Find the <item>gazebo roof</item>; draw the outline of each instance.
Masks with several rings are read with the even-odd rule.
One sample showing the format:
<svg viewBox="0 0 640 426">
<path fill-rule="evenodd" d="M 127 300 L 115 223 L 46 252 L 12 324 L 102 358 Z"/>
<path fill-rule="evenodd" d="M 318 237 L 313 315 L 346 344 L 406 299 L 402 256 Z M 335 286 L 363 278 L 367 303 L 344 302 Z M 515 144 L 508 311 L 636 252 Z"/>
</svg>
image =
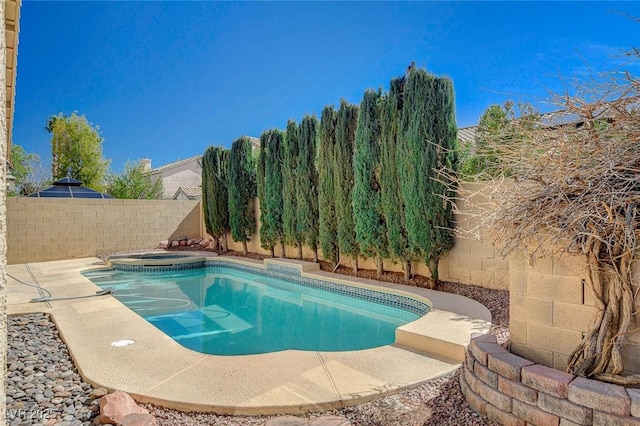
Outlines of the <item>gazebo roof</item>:
<svg viewBox="0 0 640 426">
<path fill-rule="evenodd" d="M 81 181 L 71 178 L 63 178 L 53 183 L 51 187 L 29 195 L 28 197 L 34 197 L 47 198 L 51 197 L 62 198 L 97 198 L 109 199 L 114 198 L 107 194 L 98 192 L 92 189 L 83 186 Z"/>
</svg>

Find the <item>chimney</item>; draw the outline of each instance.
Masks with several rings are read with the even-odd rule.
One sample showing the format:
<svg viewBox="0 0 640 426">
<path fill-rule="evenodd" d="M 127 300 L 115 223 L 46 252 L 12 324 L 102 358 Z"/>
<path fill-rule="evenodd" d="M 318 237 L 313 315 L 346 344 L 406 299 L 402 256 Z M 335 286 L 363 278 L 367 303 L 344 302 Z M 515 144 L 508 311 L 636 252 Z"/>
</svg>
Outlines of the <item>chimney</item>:
<svg viewBox="0 0 640 426">
<path fill-rule="evenodd" d="M 143 170 L 146 171 L 151 171 L 151 162 L 152 160 L 148 158 L 144 158 L 140 160 L 140 161 L 143 167 Z"/>
</svg>

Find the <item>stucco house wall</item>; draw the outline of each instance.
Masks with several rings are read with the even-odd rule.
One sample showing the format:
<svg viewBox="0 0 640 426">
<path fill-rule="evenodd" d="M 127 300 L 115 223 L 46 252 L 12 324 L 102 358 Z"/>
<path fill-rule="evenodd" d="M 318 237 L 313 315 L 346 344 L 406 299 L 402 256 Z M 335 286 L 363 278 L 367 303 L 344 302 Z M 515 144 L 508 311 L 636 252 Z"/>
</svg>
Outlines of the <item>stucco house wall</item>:
<svg viewBox="0 0 640 426">
<path fill-rule="evenodd" d="M 201 165 L 202 155 L 198 155 L 189 158 L 165 165 L 151 170 L 151 176 L 153 180 L 161 179 L 163 183 L 163 199 L 172 199 L 180 187 L 197 187 L 201 185 L 202 166 Z"/>
</svg>

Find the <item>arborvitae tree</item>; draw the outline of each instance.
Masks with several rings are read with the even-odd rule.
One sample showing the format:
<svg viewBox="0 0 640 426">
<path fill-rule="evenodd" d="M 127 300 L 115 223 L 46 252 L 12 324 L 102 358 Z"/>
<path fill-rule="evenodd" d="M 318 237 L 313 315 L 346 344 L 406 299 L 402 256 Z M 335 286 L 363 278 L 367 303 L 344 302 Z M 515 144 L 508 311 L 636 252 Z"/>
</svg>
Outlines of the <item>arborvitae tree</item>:
<svg viewBox="0 0 640 426">
<path fill-rule="evenodd" d="M 265 202 L 264 206 L 268 212 L 267 221 L 269 232 L 269 237 L 273 246 L 280 241 L 283 258 L 285 254 L 283 220 L 283 157 L 284 133 L 279 130 L 275 129 L 270 132 L 270 136 L 267 145 L 265 172 L 265 192 L 264 196 Z M 272 247 L 272 256 L 274 255 Z"/>
<path fill-rule="evenodd" d="M 432 76 L 425 71 L 413 68 L 409 71 L 404 93 L 404 101 L 397 157 L 401 188 L 405 205 L 405 219 L 410 250 L 425 259 L 435 283 L 438 279 L 438 261 L 442 254 L 454 245 L 452 206 L 448 200 L 454 198 L 447 186 L 453 187 L 442 182 L 437 170 L 447 168 L 453 170 L 457 169 L 456 132 L 453 85 L 450 79 Z"/>
<path fill-rule="evenodd" d="M 260 206 L 260 234 L 261 246 L 265 249 L 270 250 L 273 258 L 275 242 L 273 242 L 272 235 L 269 225 L 268 214 L 268 209 L 265 196 L 266 188 L 266 166 L 267 148 L 268 142 L 271 136 L 271 130 L 264 132 L 260 138 L 260 146 L 256 172 L 257 190 Z"/>
<path fill-rule="evenodd" d="M 209 147 L 205 152 L 203 157 L 202 172 L 202 182 L 203 204 L 205 224 L 207 232 L 214 238 L 219 248 L 221 246 L 223 251 L 227 251 L 227 244 L 226 237 L 230 229 L 229 222 L 229 217 L 227 179 L 229 151 L 219 147 Z"/>
<path fill-rule="evenodd" d="M 231 233 L 234 241 L 239 241 L 243 243 L 243 254 L 247 255 L 247 244 L 255 227 L 255 220 L 252 205 L 257 192 L 255 162 L 252 156 L 252 145 L 250 140 L 245 136 L 233 142 L 229 158 L 228 190 L 229 200 L 229 212 Z"/>
<path fill-rule="evenodd" d="M 352 200 L 353 178 L 353 169 L 352 165 L 353 155 L 353 148 L 357 124 L 358 106 L 348 104 L 345 100 L 341 100 L 341 104 L 337 114 L 336 131 L 335 164 L 335 191 L 336 197 L 335 201 L 338 236 L 340 255 L 348 255 L 353 257 L 353 269 L 357 274 L 358 266 L 357 259 L 359 251 L 355 236 L 355 226 L 353 216 Z"/>
<path fill-rule="evenodd" d="M 328 106 L 323 109 L 320 122 L 318 144 L 318 173 L 319 185 L 318 189 L 319 209 L 319 241 L 323 254 L 324 258 L 331 261 L 334 267 L 338 261 L 337 226 L 335 207 L 334 167 L 335 129 L 337 114 L 333 106 Z"/>
<path fill-rule="evenodd" d="M 316 167 L 316 142 L 318 122 L 315 116 L 306 115 L 301 122 L 299 129 L 299 148 L 297 178 L 297 232 L 305 244 L 309 246 L 314 252 L 314 262 L 318 262 L 318 231 L 319 227 L 318 220 L 318 175 Z"/>
<path fill-rule="evenodd" d="M 383 274 L 383 258 L 387 256 L 387 245 L 385 221 L 382 210 L 380 189 L 381 119 L 381 93 L 369 89 L 364 95 L 359 110 L 353 157 L 354 180 L 353 197 L 353 213 L 355 224 L 356 240 L 362 255 L 375 258 L 378 278 Z"/>
<path fill-rule="evenodd" d="M 284 143 L 283 180 L 283 222 L 284 240 L 286 244 L 295 245 L 298 250 L 297 258 L 302 259 L 302 239 L 297 230 L 297 174 L 299 146 L 298 126 L 294 120 L 288 120 Z"/>
<path fill-rule="evenodd" d="M 402 261 L 405 273 L 404 278 L 405 282 L 409 281 L 411 274 L 411 257 L 407 245 L 407 239 L 404 221 L 404 204 L 401 191 L 396 158 L 398 135 L 398 127 L 401 119 L 403 94 L 405 79 L 401 77 L 390 81 L 390 89 L 384 99 L 384 105 L 382 113 L 382 122 L 380 186 L 382 209 L 386 225 L 389 255 L 393 261 Z"/>
</svg>

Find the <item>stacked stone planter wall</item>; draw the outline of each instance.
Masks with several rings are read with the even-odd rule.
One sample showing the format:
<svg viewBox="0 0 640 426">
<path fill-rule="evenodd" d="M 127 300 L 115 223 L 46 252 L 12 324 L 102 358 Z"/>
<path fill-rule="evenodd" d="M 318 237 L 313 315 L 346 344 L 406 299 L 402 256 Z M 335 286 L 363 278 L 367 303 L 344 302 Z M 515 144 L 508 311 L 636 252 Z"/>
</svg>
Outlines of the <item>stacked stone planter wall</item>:
<svg viewBox="0 0 640 426">
<path fill-rule="evenodd" d="M 467 351 L 460 377 L 460 384 L 466 400 L 476 411 L 499 424 L 519 426 L 532 425 L 548 426 L 593 425 L 613 426 L 620 425 L 640 425 L 640 389 L 625 389 L 624 387 L 575 376 L 516 356 L 497 344 L 494 335 L 482 335 L 472 339 Z"/>
</svg>

